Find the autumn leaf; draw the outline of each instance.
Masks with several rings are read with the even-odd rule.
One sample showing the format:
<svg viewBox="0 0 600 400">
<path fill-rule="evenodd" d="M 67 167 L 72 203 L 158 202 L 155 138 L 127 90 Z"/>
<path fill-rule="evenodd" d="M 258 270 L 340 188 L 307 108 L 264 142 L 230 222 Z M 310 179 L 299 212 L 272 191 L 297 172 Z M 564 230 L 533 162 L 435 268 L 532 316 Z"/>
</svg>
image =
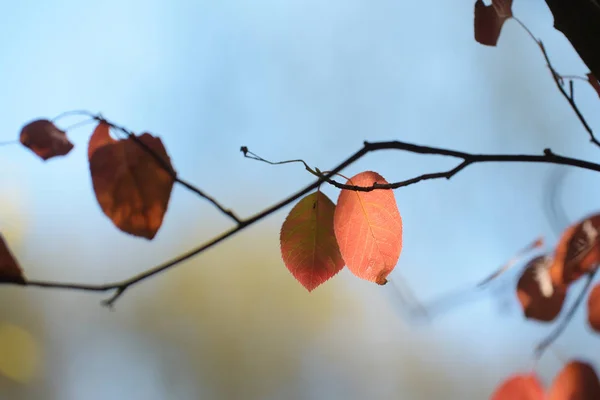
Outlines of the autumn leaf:
<svg viewBox="0 0 600 400">
<path fill-rule="evenodd" d="M 588 322 L 591 327 L 596 333 L 600 333 L 600 284 L 596 284 L 591 290 L 589 295 L 587 304 L 588 310 Z"/>
<path fill-rule="evenodd" d="M 486 6 L 482 0 L 476 0 L 474 10 L 475 15 L 474 20 L 474 28 L 475 40 L 483 45 L 496 46 L 503 25 L 506 20 L 512 17 L 512 0 L 492 0 L 491 4 Z"/>
<path fill-rule="evenodd" d="M 109 125 L 101 121 L 91 136 L 88 148 L 88 156 L 92 181 L 97 200 L 106 216 L 122 231 L 136 236 L 153 239 L 161 225 L 168 206 L 175 176 L 169 157 L 160 139 L 146 133 L 134 138 L 115 140 L 109 135 Z M 159 164 L 158 157 L 164 165 Z M 168 167 L 169 172 L 163 167 Z M 148 151 L 143 146 L 147 147 Z"/>
<path fill-rule="evenodd" d="M 343 189 L 339 196 L 334 216 L 334 225 L 335 235 L 344 261 L 352 273 L 360 278 L 383 285 L 387 282 L 386 278 L 396 266 L 402 249 L 402 221 L 392 189 L 379 189 L 368 192 L 355 191 Z M 365 186 L 371 186 L 375 183 L 386 184 L 386 180 L 375 172 L 367 171 L 358 174 L 347 181 L 346 185 Z"/>
<path fill-rule="evenodd" d="M 1 233 L 0 235 L 0 282 L 8 282 L 12 283 L 25 284 L 25 279 L 20 268 L 12 254 L 9 249 Z"/>
<path fill-rule="evenodd" d="M 65 132 L 56 127 L 51 121 L 44 119 L 40 119 L 29 123 L 22 128 L 20 135 L 20 141 L 23 145 L 31 150 L 43 160 L 45 161 L 53 157 L 66 155 L 72 150 L 74 146 L 68 139 Z"/>
<path fill-rule="evenodd" d="M 532 374 L 516 374 L 504 381 L 495 391 L 490 398 L 490 400 L 544 400 L 544 389 L 536 375 Z"/>
<path fill-rule="evenodd" d="M 290 212 L 282 226 L 280 234 L 281 253 L 285 265 L 292 274 L 309 292 L 317 287 L 335 275 L 343 268 L 344 264 L 335 236 L 333 225 L 335 205 L 326 195 L 318 191 L 303 198 Z"/>
<path fill-rule="evenodd" d="M 594 270 L 600 263 L 600 239 L 598 229 L 600 226 L 600 214 L 596 214 L 570 226 L 563 232 L 555 251 L 553 264 L 550 269 L 552 279 L 554 286 L 568 285 L 588 273 Z"/>
<path fill-rule="evenodd" d="M 594 370 L 590 364 L 579 361 L 572 361 L 565 366 L 554 379 L 547 396 L 547 400 L 595 400 L 600 399 L 600 383 Z"/>
<path fill-rule="evenodd" d="M 587 74 L 588 81 L 600 97 L 600 83 L 596 77 L 595 77 L 591 72 Z"/>
<path fill-rule="evenodd" d="M 549 270 L 553 259 L 549 256 L 539 256 L 532 259 L 526 266 L 517 284 L 517 296 L 522 307 L 526 318 L 547 322 L 554 320 L 560 312 L 566 296 L 566 287 L 562 285 L 558 286 L 553 285 Z"/>
</svg>

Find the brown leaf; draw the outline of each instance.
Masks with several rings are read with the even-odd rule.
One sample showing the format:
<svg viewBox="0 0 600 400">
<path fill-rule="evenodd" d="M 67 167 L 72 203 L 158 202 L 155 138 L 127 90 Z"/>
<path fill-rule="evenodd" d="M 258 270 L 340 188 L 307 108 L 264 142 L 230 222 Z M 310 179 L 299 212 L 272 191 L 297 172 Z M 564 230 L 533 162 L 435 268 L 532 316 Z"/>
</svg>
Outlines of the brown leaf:
<svg viewBox="0 0 600 400">
<path fill-rule="evenodd" d="M 66 155 L 72 150 L 74 146 L 68 139 L 65 132 L 56 127 L 51 121 L 44 119 L 40 119 L 29 123 L 22 128 L 20 135 L 20 141 L 23 145 L 31 150 L 43 160 L 47 160 L 53 157 Z"/>
<path fill-rule="evenodd" d="M 600 333 L 600 284 L 596 284 L 591 291 L 589 295 L 587 304 L 588 308 L 588 322 L 591 327 L 596 333 Z"/>
<path fill-rule="evenodd" d="M 600 83 L 596 77 L 591 73 L 591 72 L 587 74 L 588 81 L 600 97 Z"/>
<path fill-rule="evenodd" d="M 110 137 L 108 124 L 101 122 L 96 128 L 89 141 L 88 155 L 93 186 L 98 201 L 103 211 L 121 231 L 150 240 L 154 237 L 161 225 L 168 206 L 175 176 L 169 157 L 160 139 L 147 133 L 131 138 L 116 140 Z M 157 156 L 171 172 L 167 172 L 156 158 Z M 143 146 L 148 148 L 156 157 L 146 150 Z"/>
<path fill-rule="evenodd" d="M 531 260 L 527 265 L 517 284 L 517 296 L 522 306 L 526 318 L 547 322 L 554 320 L 560 312 L 566 296 L 566 286 L 554 286 L 549 271 L 552 261 L 551 257 L 547 256 L 538 256 Z"/>
<path fill-rule="evenodd" d="M 505 21 L 512 17 L 512 0 L 492 0 L 491 4 L 486 6 L 482 0 L 476 0 L 474 8 L 475 15 L 474 22 L 474 28 L 475 40 L 483 45 L 496 46 L 502 27 Z"/>
<path fill-rule="evenodd" d="M 577 280 L 587 273 L 593 271 L 600 263 L 600 235 L 598 229 L 600 229 L 600 214 L 596 214 L 588 217 L 570 226 L 563 232 L 555 251 L 553 264 L 550 269 L 552 280 L 556 286 L 567 285 Z"/>
<path fill-rule="evenodd" d="M 1 233 L 0 236 L 0 282 L 12 282 L 21 284 L 25 284 L 25 279 L 19 266 L 10 251 Z"/>
<path fill-rule="evenodd" d="M 600 383 L 594 370 L 590 364 L 579 361 L 572 361 L 565 366 L 554 379 L 546 398 L 549 400 L 595 400 L 600 399 Z"/>
</svg>

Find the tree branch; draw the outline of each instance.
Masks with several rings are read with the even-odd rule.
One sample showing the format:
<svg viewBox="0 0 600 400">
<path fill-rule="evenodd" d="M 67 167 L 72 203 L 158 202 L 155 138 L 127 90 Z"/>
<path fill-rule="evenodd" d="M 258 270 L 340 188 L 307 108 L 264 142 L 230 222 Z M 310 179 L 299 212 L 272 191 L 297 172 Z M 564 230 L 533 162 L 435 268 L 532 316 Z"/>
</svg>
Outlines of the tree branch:
<svg viewBox="0 0 600 400">
<path fill-rule="evenodd" d="M 596 78 L 600 77 L 600 34 L 600 5 L 597 0 L 545 0 L 554 18 L 554 27 L 565 35 L 586 65 L 595 76 Z"/>
<path fill-rule="evenodd" d="M 319 187 L 322 183 L 331 181 L 335 186 L 345 189 L 364 191 L 369 191 L 379 189 L 393 189 L 417 183 L 421 181 L 445 178 L 448 179 L 471 164 L 491 162 L 511 162 L 545 163 L 571 166 L 600 172 L 600 164 L 593 163 L 583 160 L 557 155 L 549 149 L 545 149 L 542 155 L 496 154 L 474 154 L 441 148 L 419 145 L 398 141 L 387 141 L 383 142 L 365 142 L 362 148 L 357 151 L 331 170 L 321 175 L 318 179 L 286 198 L 249 218 L 240 220 L 237 226 L 224 232 L 205 243 L 191 250 L 168 261 L 122 281 L 97 285 L 40 281 L 33 280 L 19 284 L 22 286 L 104 292 L 114 291 L 114 295 L 102 303 L 110 307 L 131 287 L 149 278 L 174 267 L 214 246 L 248 227 L 272 214 Z M 397 150 L 412 153 L 427 155 L 440 155 L 463 160 L 454 168 L 448 171 L 421 175 L 407 180 L 386 185 L 376 185 L 369 187 L 362 187 L 343 185 L 332 180 L 331 177 L 349 166 L 369 153 L 383 150 Z M 6 285 L 17 284 L 13 282 L 2 282 Z"/>
</svg>

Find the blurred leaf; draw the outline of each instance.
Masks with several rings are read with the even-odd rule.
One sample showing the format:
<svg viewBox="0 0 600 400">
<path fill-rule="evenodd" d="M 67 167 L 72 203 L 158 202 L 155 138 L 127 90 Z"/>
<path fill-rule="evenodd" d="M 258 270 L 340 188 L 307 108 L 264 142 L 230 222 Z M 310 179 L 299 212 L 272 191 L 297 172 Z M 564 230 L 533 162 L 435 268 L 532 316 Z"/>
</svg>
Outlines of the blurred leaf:
<svg viewBox="0 0 600 400">
<path fill-rule="evenodd" d="M 502 383 L 491 396 L 489 400 L 544 400 L 544 389 L 541 384 L 536 375 L 532 374 L 517 374 L 509 378 Z"/>
<path fill-rule="evenodd" d="M 600 383 L 594 370 L 590 364 L 579 361 L 572 361 L 565 366 L 554 379 L 547 396 L 547 400 L 595 400 L 600 399 Z"/>
<path fill-rule="evenodd" d="M 588 300 L 587 306 L 588 318 L 588 322 L 591 327 L 596 333 L 600 333 L 600 284 L 596 284 L 592 289 L 589 295 Z"/>
<path fill-rule="evenodd" d="M 549 256 L 539 256 L 532 259 L 526 266 L 517 284 L 517 296 L 522 306 L 525 317 L 531 319 L 547 322 L 554 320 L 561 311 L 566 295 L 566 286 L 554 286 L 549 272 L 549 268 L 552 264 L 552 258 Z"/>
<path fill-rule="evenodd" d="M 492 0 L 491 4 L 486 6 L 482 0 L 476 0 L 474 8 L 475 15 L 474 20 L 474 30 L 475 40 L 483 45 L 496 46 L 503 25 L 506 20 L 512 17 L 512 0 Z"/>
<path fill-rule="evenodd" d="M 63 156 L 67 154 L 72 150 L 74 146 L 68 139 L 65 132 L 56 127 L 51 121 L 45 119 L 41 119 L 31 122 L 23 127 L 20 134 L 20 142 L 26 147 L 30 149 L 44 161 L 57 156 Z"/>
<path fill-rule="evenodd" d="M 550 272 L 554 285 L 558 286 L 563 285 L 568 285 L 577 280 L 585 274 L 590 272 L 600 264 L 600 237 L 598 230 L 600 226 L 600 214 L 596 214 L 570 226 L 563 232 L 555 251 L 553 264 L 550 269 Z"/>
</svg>

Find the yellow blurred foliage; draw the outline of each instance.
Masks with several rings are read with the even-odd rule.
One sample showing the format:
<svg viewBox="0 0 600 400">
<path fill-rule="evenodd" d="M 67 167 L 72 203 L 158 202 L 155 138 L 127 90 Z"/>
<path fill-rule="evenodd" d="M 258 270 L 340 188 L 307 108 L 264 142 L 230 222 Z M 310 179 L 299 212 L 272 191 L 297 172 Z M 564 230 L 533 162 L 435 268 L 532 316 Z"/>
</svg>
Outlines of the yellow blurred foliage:
<svg viewBox="0 0 600 400">
<path fill-rule="evenodd" d="M 0 373 L 10 379 L 17 382 L 24 383 L 30 381 L 39 368 L 40 354 L 40 349 L 34 337 L 26 330 L 18 326 L 8 323 L 0 324 Z"/>
</svg>

